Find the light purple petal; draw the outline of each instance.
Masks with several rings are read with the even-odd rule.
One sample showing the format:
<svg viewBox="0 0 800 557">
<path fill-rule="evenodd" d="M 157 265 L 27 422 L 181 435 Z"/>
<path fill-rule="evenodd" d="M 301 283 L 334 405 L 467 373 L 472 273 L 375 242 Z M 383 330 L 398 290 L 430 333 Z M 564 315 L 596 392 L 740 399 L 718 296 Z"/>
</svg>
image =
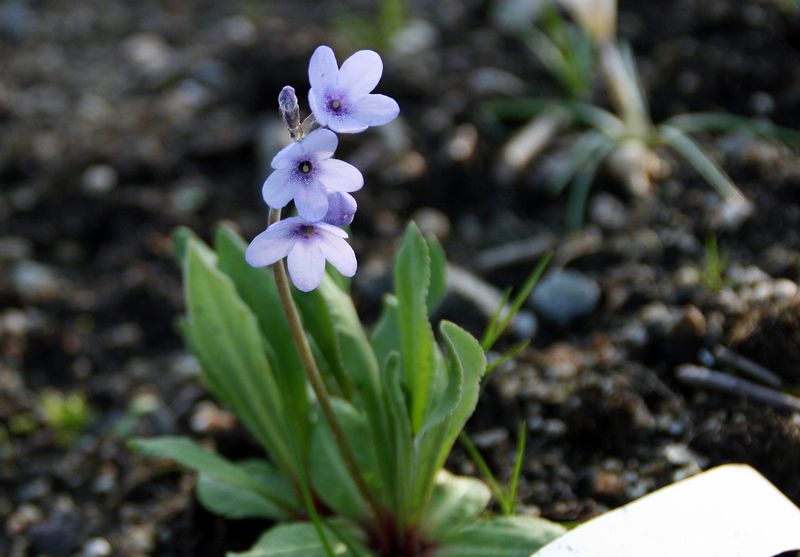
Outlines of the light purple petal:
<svg viewBox="0 0 800 557">
<path fill-rule="evenodd" d="M 329 208 L 323 220 L 326 223 L 335 226 L 346 226 L 352 223 L 355 214 L 357 210 L 357 204 L 355 199 L 347 193 L 341 192 L 328 192 L 328 198 Z"/>
<path fill-rule="evenodd" d="M 356 191 L 362 187 L 364 183 L 363 177 L 358 169 L 346 162 L 336 159 L 328 159 L 317 163 L 318 173 L 316 176 L 319 181 L 323 183 L 326 188 L 333 191 L 351 192 Z"/>
<path fill-rule="evenodd" d="M 337 78 L 337 86 L 347 92 L 350 99 L 355 100 L 370 93 L 376 86 L 381 77 L 383 69 L 382 60 L 376 52 L 369 50 L 362 50 L 355 53 L 343 62 Z"/>
<path fill-rule="evenodd" d="M 252 267 L 261 267 L 273 264 L 286 256 L 290 251 L 295 241 L 294 234 L 297 224 L 291 222 L 291 218 L 285 221 L 281 221 L 271 226 L 266 230 L 255 237 L 246 250 L 245 259 Z"/>
<path fill-rule="evenodd" d="M 355 105 L 351 117 L 367 126 L 377 126 L 385 124 L 395 119 L 399 113 L 399 107 L 396 101 L 388 96 L 377 94 L 371 94 L 359 100 Z"/>
<path fill-rule="evenodd" d="M 288 256 L 288 270 L 293 283 L 300 290 L 306 292 L 313 290 L 318 287 L 324 275 L 325 267 L 325 258 L 319 249 L 317 237 L 310 239 L 306 239 L 297 241 Z"/>
<path fill-rule="evenodd" d="M 315 90 L 313 88 L 309 90 L 308 96 L 310 108 L 315 118 L 320 125 L 324 126 L 328 125 L 328 112 L 323 104 L 319 104 Z M 321 91 L 319 95 L 324 95 Z"/>
<path fill-rule="evenodd" d="M 327 193 L 323 185 L 319 181 L 315 180 L 310 183 L 302 185 L 298 187 L 294 197 L 294 202 L 300 216 L 304 219 L 310 222 L 315 222 L 323 219 L 328 209 Z"/>
<path fill-rule="evenodd" d="M 346 231 L 336 226 L 322 222 L 318 222 L 313 225 L 324 232 L 332 234 L 341 238 L 347 238 L 349 237 Z"/>
<path fill-rule="evenodd" d="M 306 155 L 313 154 L 317 160 L 329 159 L 335 151 L 338 145 L 338 139 L 334 132 L 327 129 L 318 129 L 313 131 L 305 138 L 301 141 L 301 147 Z"/>
<path fill-rule="evenodd" d="M 321 232 L 318 239 L 319 248 L 326 259 L 344 276 L 351 277 L 355 274 L 357 267 L 357 262 L 355 254 L 352 248 L 344 239 L 334 235 L 323 232 Z"/>
<path fill-rule="evenodd" d="M 338 66 L 334 52 L 330 47 L 324 46 L 320 46 L 313 52 L 309 65 L 309 81 L 312 88 L 321 91 L 329 87 L 335 86 L 338 73 Z"/>
<path fill-rule="evenodd" d="M 297 142 L 292 142 L 279 151 L 274 157 L 271 162 L 271 167 L 274 169 L 283 169 L 294 165 L 297 158 L 303 154 L 302 149 Z"/>
<path fill-rule="evenodd" d="M 358 133 L 366 130 L 369 126 L 360 119 L 351 114 L 352 115 L 339 115 L 327 119 L 327 126 L 332 130 L 339 133 Z"/>
<path fill-rule="evenodd" d="M 294 197 L 298 188 L 298 184 L 292 179 L 292 171 L 287 168 L 275 170 L 269 175 L 264 184 L 262 190 L 262 195 L 265 202 L 272 208 L 283 208 Z"/>
</svg>

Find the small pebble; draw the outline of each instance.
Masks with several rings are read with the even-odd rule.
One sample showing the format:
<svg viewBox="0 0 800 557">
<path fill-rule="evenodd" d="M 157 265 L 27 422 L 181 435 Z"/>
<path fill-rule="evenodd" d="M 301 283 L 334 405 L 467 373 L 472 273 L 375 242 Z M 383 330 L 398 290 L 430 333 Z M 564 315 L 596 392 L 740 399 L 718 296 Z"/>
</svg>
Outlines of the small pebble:
<svg viewBox="0 0 800 557">
<path fill-rule="evenodd" d="M 439 31 L 436 26 L 427 20 L 419 19 L 415 19 L 411 21 L 391 38 L 390 47 L 390 53 L 393 58 L 404 59 L 418 55 L 430 50 L 436 45 L 439 39 Z"/>
<path fill-rule="evenodd" d="M 597 282 L 580 272 L 573 270 L 557 270 L 551 272 L 544 277 L 534 290 L 531 299 L 533 307 L 543 318 L 558 325 L 563 326 L 577 318 L 592 313 L 599 303 L 601 291 Z"/>
<path fill-rule="evenodd" d="M 56 508 L 46 520 L 32 526 L 28 531 L 28 536 L 35 555 L 46 555 L 55 557 L 69 555 L 78 540 L 78 531 L 80 523 L 80 519 L 74 508 Z"/>
<path fill-rule="evenodd" d="M 0 237 L 0 261 L 15 261 L 30 258 L 33 253 L 33 245 L 31 241 L 24 237 L 12 236 Z"/>
<path fill-rule="evenodd" d="M 220 408 L 210 401 L 201 401 L 195 408 L 190 420 L 190 426 L 192 430 L 198 433 L 208 433 L 229 431 L 236 425 L 236 418 L 232 413 Z"/>
<path fill-rule="evenodd" d="M 125 537 L 126 546 L 129 551 L 146 554 L 151 554 L 155 547 L 155 533 L 153 525 L 135 525 L 128 528 Z"/>
<path fill-rule="evenodd" d="M 452 227 L 448 216 L 442 212 L 436 209 L 428 207 L 423 207 L 415 212 L 412 217 L 423 234 L 433 236 L 441 241 L 447 238 L 450 234 Z"/>
<path fill-rule="evenodd" d="M 494 429 L 485 430 L 471 435 L 470 438 L 475 445 L 479 448 L 485 449 L 498 446 L 504 443 L 508 440 L 508 430 L 505 428 L 492 428 Z"/>
<path fill-rule="evenodd" d="M 515 75 L 499 68 L 486 67 L 473 70 L 469 76 L 469 84 L 472 91 L 477 97 L 488 96 L 506 95 L 511 96 L 520 94 L 525 91 L 526 85 L 522 79 Z"/>
<path fill-rule="evenodd" d="M 178 354 L 171 358 L 169 368 L 171 373 L 173 373 L 180 378 L 190 378 L 199 377 L 202 372 L 201 366 L 198 360 L 191 353 L 187 352 Z"/>
<path fill-rule="evenodd" d="M 113 550 L 111 545 L 105 538 L 92 538 L 86 542 L 79 553 L 79 557 L 108 557 L 112 555 Z"/>
<path fill-rule="evenodd" d="M 28 301 L 46 301 L 57 297 L 61 290 L 61 282 L 52 269 L 45 265 L 29 260 L 18 262 L 11 270 L 10 275 L 12 285 L 22 298 Z"/>
<path fill-rule="evenodd" d="M 143 337 L 143 332 L 140 326 L 133 322 L 127 322 L 115 326 L 107 331 L 104 336 L 109 347 L 116 348 L 130 348 L 139 344 Z"/>
<path fill-rule="evenodd" d="M 460 124 L 454 131 L 446 144 L 446 152 L 449 158 L 457 162 L 464 162 L 472 158 L 476 148 L 479 136 L 476 128 L 471 124 Z"/>
<path fill-rule="evenodd" d="M 791 298 L 797 296 L 798 292 L 798 284 L 788 279 L 781 278 L 774 281 L 771 285 L 772 295 L 776 298 Z"/>
<path fill-rule="evenodd" d="M 251 20 L 242 15 L 235 15 L 224 19 L 220 24 L 220 31 L 227 41 L 239 45 L 247 45 L 253 42 L 258 36 L 258 32 L 256 27 Z"/>
<path fill-rule="evenodd" d="M 81 177 L 81 183 L 84 191 L 89 194 L 96 195 L 106 194 L 113 190 L 118 182 L 118 176 L 117 172 L 113 167 L 103 164 L 97 164 L 89 166 L 85 169 Z"/>
<path fill-rule="evenodd" d="M 592 488 L 595 494 L 601 497 L 620 498 L 625 496 L 626 490 L 626 483 L 619 474 L 609 471 L 598 471 L 592 479 Z"/>
<path fill-rule="evenodd" d="M 706 319 L 702 312 L 695 306 L 690 305 L 683 309 L 681 316 L 675 326 L 673 333 L 677 336 L 681 337 L 700 338 L 704 337 L 706 333 Z"/>
<path fill-rule="evenodd" d="M 601 227 L 608 230 L 623 230 L 628 226 L 630 218 L 629 212 L 625 205 L 615 197 L 607 193 L 602 192 L 593 196 L 589 210 L 590 219 Z"/>
<path fill-rule="evenodd" d="M 139 71 L 149 74 L 159 74 L 168 69 L 172 62 L 173 54 L 171 47 L 165 43 L 163 39 L 156 35 L 148 33 L 141 33 L 128 38 L 123 44 L 123 51 L 126 57 L 136 66 Z"/>
<path fill-rule="evenodd" d="M 16 536 L 25 531 L 28 527 L 41 521 L 43 517 L 43 513 L 39 507 L 30 503 L 23 503 L 11 515 L 6 522 L 5 527 L 7 534 L 11 536 Z"/>
</svg>

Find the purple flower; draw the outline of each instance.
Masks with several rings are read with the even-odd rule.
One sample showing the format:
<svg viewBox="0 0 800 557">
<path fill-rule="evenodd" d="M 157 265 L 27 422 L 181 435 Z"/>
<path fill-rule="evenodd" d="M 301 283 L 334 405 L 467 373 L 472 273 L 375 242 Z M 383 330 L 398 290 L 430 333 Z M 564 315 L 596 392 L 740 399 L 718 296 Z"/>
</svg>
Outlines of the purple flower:
<svg viewBox="0 0 800 557">
<path fill-rule="evenodd" d="M 328 192 L 328 199 L 329 207 L 327 213 L 323 219 L 324 222 L 332 225 L 341 227 L 346 226 L 352 223 L 355 214 L 357 210 L 357 204 L 354 198 L 349 194 L 342 192 Z"/>
<path fill-rule="evenodd" d="M 327 190 L 349 192 L 359 190 L 364 184 L 363 176 L 355 167 L 343 161 L 331 158 L 338 144 L 337 136 L 329 130 L 319 129 L 312 132 L 301 141 L 292 143 L 284 148 L 273 158 L 271 165 L 274 170 L 265 182 L 262 191 L 265 202 L 272 208 L 282 208 L 293 199 L 301 217 L 312 222 L 321 220 L 328 211 Z"/>
<path fill-rule="evenodd" d="M 309 66 L 309 77 L 311 88 L 309 92 L 309 104 L 318 123 L 340 133 L 355 133 L 363 131 L 368 127 L 386 124 L 398 116 L 399 110 L 398 104 L 392 99 L 384 95 L 369 93 L 374 89 L 381 77 L 383 68 L 380 56 L 374 51 L 362 50 L 355 53 L 345 61 L 339 69 L 333 50 L 326 46 L 321 46 L 316 49 L 311 58 Z"/>
<path fill-rule="evenodd" d="M 355 274 L 357 266 L 356 257 L 351 247 L 345 240 L 348 235 L 344 230 L 323 222 L 310 222 L 300 217 L 290 217 L 274 224 L 253 239 L 246 251 L 246 260 L 251 266 L 260 267 L 271 265 L 288 256 L 288 270 L 292 281 L 299 290 L 306 292 L 313 290 L 318 287 L 325 273 L 325 261 L 329 261 L 342 275 L 350 277 Z"/>
</svg>

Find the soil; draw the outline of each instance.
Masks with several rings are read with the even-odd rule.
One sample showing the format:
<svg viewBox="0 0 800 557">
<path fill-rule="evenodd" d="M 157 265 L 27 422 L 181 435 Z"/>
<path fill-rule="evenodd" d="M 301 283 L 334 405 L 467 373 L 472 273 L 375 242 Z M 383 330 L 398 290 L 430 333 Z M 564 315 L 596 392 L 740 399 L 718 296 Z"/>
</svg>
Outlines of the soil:
<svg viewBox="0 0 800 557">
<path fill-rule="evenodd" d="M 203 510 L 192 496 L 193 474 L 129 453 L 124 439 L 137 435 L 188 434 L 207 441 L 232 458 L 258 453 L 255 444 L 198 384 L 199 365 L 186 353 L 174 325 L 184 306 L 169 234 L 182 224 L 209 238 L 216 223 L 226 220 L 250 239 L 267 224 L 259 189 L 272 155 L 285 139 L 276 111 L 276 95 L 286 83 L 305 91 L 307 58 L 317 44 L 334 44 L 340 54 L 369 46 L 355 40 L 346 14 L 367 13 L 368 2 L 153 0 L 138 2 L 10 0 L 0 4 L 0 314 L 0 555 L 216 556 L 249 546 L 266 525 L 258 521 L 224 521 Z M 757 207 L 751 219 L 723 231 L 711 223 L 723 202 L 691 169 L 671 158 L 673 171 L 649 198 L 633 198 L 609 177 L 601 174 L 590 196 L 586 228 L 570 235 L 563 228 L 565 198 L 542 193 L 543 165 L 535 164 L 506 186 L 495 182 L 499 149 L 521 122 L 486 120 L 482 102 L 492 98 L 559 93 L 531 52 L 491 23 L 491 1 L 409 1 L 413 25 L 384 49 L 386 66 L 380 90 L 398 99 L 403 113 L 397 123 L 342 141 L 341 156 L 361 168 L 367 179 L 351 237 L 361 265 L 353 290 L 366 323 L 376 318 L 394 248 L 408 217 L 440 237 L 452 261 L 499 287 L 522 285 L 536 259 L 478 269 L 474 263 L 496 246 L 555 235 L 555 262 L 595 281 L 603 295 L 591 313 L 563 326 L 541 319 L 532 345 L 492 374 L 468 431 L 501 479 L 508 476 L 520 420 L 527 424 L 527 451 L 519 498 L 525 511 L 561 521 L 582 521 L 699 470 L 727 462 L 749 462 L 800 505 L 800 413 L 679 381 L 674 370 L 687 363 L 733 372 L 711 356 L 719 344 L 777 373 L 784 393 L 800 388 L 800 154 L 786 146 L 736 135 L 698 137 Z M 777 0 L 668 0 L 644 2 L 621 1 L 620 32 L 635 51 L 655 121 L 688 111 L 723 110 L 800 129 L 800 13 Z M 91 409 L 86 426 L 71 437 L 48 421 L 41 400 L 51 392 L 82 393 Z M 704 280 L 704 241 L 713 234 L 729 261 L 719 285 Z M 438 314 L 480 332 L 485 323 L 469 305 L 450 295 Z M 476 473 L 460 448 L 448 463 L 457 472 Z M 518 340 L 508 334 L 497 347 L 500 352 Z"/>
</svg>

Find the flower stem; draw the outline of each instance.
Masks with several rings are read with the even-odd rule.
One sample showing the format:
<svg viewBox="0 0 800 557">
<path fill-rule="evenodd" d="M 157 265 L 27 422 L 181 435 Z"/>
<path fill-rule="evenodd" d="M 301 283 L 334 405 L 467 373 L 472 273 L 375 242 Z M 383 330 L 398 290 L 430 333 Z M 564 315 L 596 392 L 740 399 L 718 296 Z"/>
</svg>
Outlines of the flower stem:
<svg viewBox="0 0 800 557">
<path fill-rule="evenodd" d="M 282 259 L 272 266 L 278 291 L 289 326 L 305 370 L 307 378 L 314 391 L 321 409 L 329 425 L 335 441 L 342 456 L 347 469 L 356 487 L 375 515 L 378 524 L 382 522 L 383 513 L 380 506 L 365 481 L 344 433 L 333 410 L 330 397 L 315 360 L 303 327 L 299 313 L 292 296 L 286 269 Z M 271 209 L 269 219 L 270 226 L 280 220 L 280 209 Z"/>
</svg>

